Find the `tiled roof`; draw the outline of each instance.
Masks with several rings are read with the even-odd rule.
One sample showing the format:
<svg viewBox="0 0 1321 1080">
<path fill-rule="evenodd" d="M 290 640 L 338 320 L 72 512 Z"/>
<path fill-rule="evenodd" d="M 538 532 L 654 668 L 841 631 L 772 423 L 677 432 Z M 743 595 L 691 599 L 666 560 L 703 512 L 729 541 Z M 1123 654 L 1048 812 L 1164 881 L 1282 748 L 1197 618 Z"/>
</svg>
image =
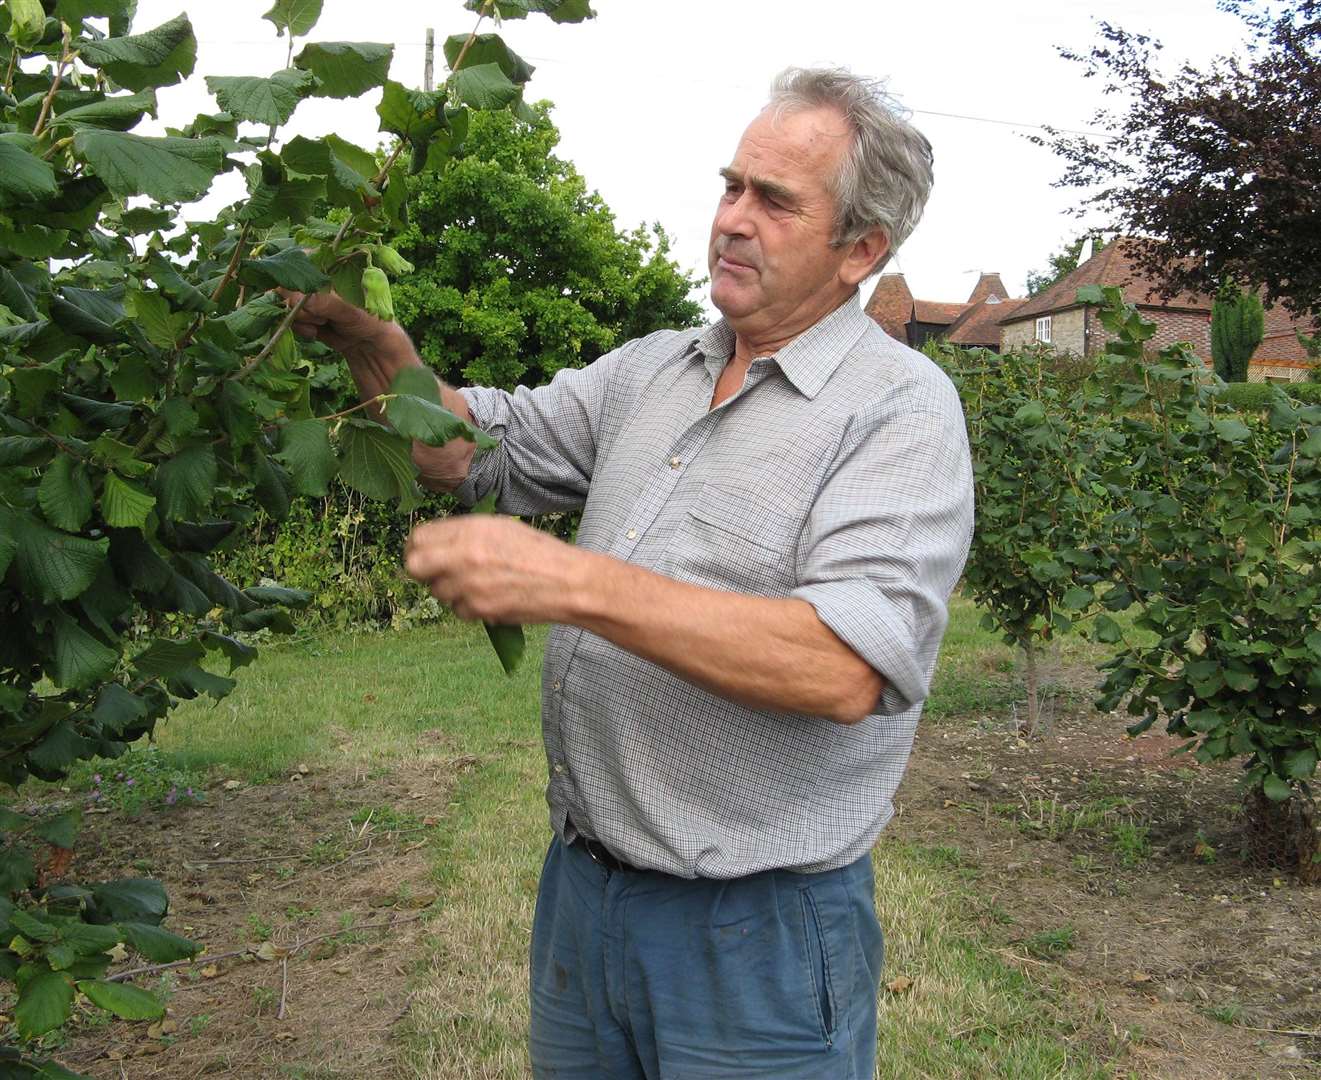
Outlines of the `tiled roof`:
<svg viewBox="0 0 1321 1080">
<path fill-rule="evenodd" d="M 959 318 L 968 305 L 964 303 L 955 302 L 951 303 L 916 300 L 914 304 L 915 312 L 915 321 L 923 323 L 942 325 L 947 326 Z"/>
<path fill-rule="evenodd" d="M 996 296 L 1002 299 L 1007 299 L 1009 294 L 998 273 L 982 273 L 967 301 L 969 305 L 977 304 L 991 296 Z"/>
<path fill-rule="evenodd" d="M 882 274 L 864 310 L 891 336 L 902 342 L 907 342 L 907 325 L 912 319 L 914 301 L 903 274 Z"/>
<path fill-rule="evenodd" d="M 988 298 L 983 302 L 969 306 L 947 332 L 946 339 L 953 344 L 999 348 L 1001 341 L 1000 321 L 1026 302 L 1024 299 L 1004 299 L 995 302 Z"/>
<path fill-rule="evenodd" d="M 1137 305 L 1210 312 L 1212 297 L 1198 293 L 1183 293 L 1164 300 L 1160 295 L 1159 286 L 1135 266 L 1134 258 L 1142 241 L 1130 238 L 1118 238 L 1058 282 L 1031 298 L 1007 317 L 1015 321 L 1077 306 L 1076 291 L 1082 285 L 1094 284 L 1120 286 L 1124 291 L 1126 300 Z"/>
</svg>

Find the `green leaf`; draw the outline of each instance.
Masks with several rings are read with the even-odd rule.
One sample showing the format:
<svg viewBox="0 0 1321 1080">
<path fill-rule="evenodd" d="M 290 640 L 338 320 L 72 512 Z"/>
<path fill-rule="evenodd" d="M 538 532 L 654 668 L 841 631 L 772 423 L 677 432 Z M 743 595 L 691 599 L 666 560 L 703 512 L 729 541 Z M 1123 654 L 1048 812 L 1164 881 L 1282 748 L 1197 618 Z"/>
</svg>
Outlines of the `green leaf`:
<svg viewBox="0 0 1321 1080">
<path fill-rule="evenodd" d="M 113 983 L 102 980 L 82 980 L 77 983 L 78 990 L 96 1005 L 123 1019 L 132 1020 L 158 1019 L 164 1015 L 164 1006 L 151 994 L 136 987 L 122 983 Z"/>
<path fill-rule="evenodd" d="M 1240 692 L 1249 692 L 1257 688 L 1259 680 L 1256 675 L 1249 671 L 1238 670 L 1226 668 L 1223 672 L 1224 681 L 1233 689 Z"/>
<path fill-rule="evenodd" d="M 0 897 L 7 897 L 25 889 L 36 879 L 36 871 L 31 858 L 26 851 L 14 846 L 0 850 Z"/>
<path fill-rule="evenodd" d="M 526 647 L 524 631 L 521 626 L 485 623 L 484 627 L 506 674 L 511 676 L 520 665 L 524 656 Z"/>
<path fill-rule="evenodd" d="M 27 516 L 0 507 L 0 535 L 7 535 L 16 543 L 15 562 L 21 587 L 48 604 L 73 598 L 89 588 L 99 572 L 108 552 L 109 539 L 88 540 L 51 529 Z"/>
<path fill-rule="evenodd" d="M 544 13 L 557 23 L 576 23 L 595 16 L 587 0 L 493 0 L 496 14 L 503 19 L 524 19 L 531 13 Z M 465 0 L 465 7 L 474 12 L 485 11 L 490 5 L 490 0 Z"/>
<path fill-rule="evenodd" d="M 1318 760 L 1318 754 L 1316 749 L 1312 747 L 1303 747 L 1288 754 L 1285 759 L 1285 776 L 1290 779 L 1306 781 L 1310 779 L 1317 770 Z"/>
<path fill-rule="evenodd" d="M 245 590 L 246 595 L 259 603 L 267 605 L 276 605 L 299 608 L 307 606 L 311 599 L 311 594 L 305 590 L 293 589 L 277 586 L 252 586 Z"/>
<path fill-rule="evenodd" d="M 168 910 L 168 899 L 162 884 L 154 879 L 123 879 L 93 886 L 89 910 L 96 915 L 97 921 L 112 922 L 144 922 L 157 926 Z"/>
<path fill-rule="evenodd" d="M 415 479 L 416 470 L 411 458 L 411 441 L 374 424 L 349 422 L 341 431 L 342 452 L 340 470 L 341 477 L 349 486 L 371 498 L 380 500 L 399 499 L 401 510 L 415 506 L 418 494 Z"/>
<path fill-rule="evenodd" d="M 290 470 L 296 491 L 302 495 L 324 497 L 328 491 L 328 485 L 338 472 L 338 463 L 330 443 L 328 425 L 325 421 L 310 419 L 288 422 L 281 429 L 279 458 Z"/>
<path fill-rule="evenodd" d="M 271 22 L 277 27 L 277 36 L 283 36 L 286 32 L 292 37 L 304 36 L 315 26 L 321 14 L 323 0 L 276 0 L 273 8 L 261 17 Z"/>
<path fill-rule="evenodd" d="M 203 660 L 207 650 L 195 639 L 176 641 L 165 639 L 156 639 L 147 648 L 132 659 L 133 668 L 141 675 L 148 676 L 171 677 Z"/>
<path fill-rule="evenodd" d="M 111 34 L 118 33 L 118 24 L 132 13 L 136 6 L 136 0 L 55 0 L 55 17 L 68 24 L 76 31 L 80 31 L 82 20 L 91 17 L 101 17 L 111 19 Z"/>
<path fill-rule="evenodd" d="M 214 94 L 222 109 L 239 119 L 266 125 L 281 125 L 289 120 L 300 101 L 312 91 L 316 84 L 316 78 L 311 72 L 294 68 L 278 72 L 268 78 L 241 76 L 228 77 L 208 76 L 205 80 L 208 90 Z"/>
<path fill-rule="evenodd" d="M 451 76 L 454 91 L 461 102 L 478 110 L 492 110 L 504 108 L 520 97 L 519 86 L 511 81 L 498 64 L 487 63 L 470 67 L 466 65 Z"/>
<path fill-rule="evenodd" d="M 201 951 L 201 945 L 150 924 L 134 922 L 126 922 L 118 925 L 125 941 L 146 958 L 155 963 L 169 963 L 194 956 Z"/>
<path fill-rule="evenodd" d="M 214 452 L 208 444 L 186 449 L 157 469 L 153 480 L 159 505 L 159 512 L 169 519 L 195 520 L 203 515 L 211 500 L 217 481 L 217 464 Z"/>
<path fill-rule="evenodd" d="M 1105 298 L 1100 285 L 1085 285 L 1078 288 L 1075 297 L 1076 302 L 1083 304 L 1101 305 L 1105 303 Z"/>
<path fill-rule="evenodd" d="M 274 521 L 281 521 L 287 518 L 291 505 L 292 480 L 288 473 L 270 457 L 258 450 L 253 476 L 253 493 L 259 504 Z"/>
<path fill-rule="evenodd" d="M 147 709 L 142 700 L 132 694 L 124 687 L 117 683 L 111 683 L 102 687 L 92 714 L 95 721 L 110 735 L 119 735 L 138 724 L 146 714 Z"/>
<path fill-rule="evenodd" d="M 1242 442 L 1250 437 L 1251 431 L 1242 421 L 1236 418 L 1213 421 L 1213 427 L 1219 437 L 1224 441 L 1232 443 Z"/>
<path fill-rule="evenodd" d="M 20 989 L 14 1012 L 14 1018 L 19 1034 L 25 1038 L 33 1038 L 51 1031 L 65 1023 L 71 1014 L 75 992 L 72 979 L 63 973 L 55 972 L 45 972 L 35 976 Z"/>
<path fill-rule="evenodd" d="M 1275 802 L 1284 802 L 1290 799 L 1293 793 L 1290 785 L 1284 780 L 1273 774 L 1268 774 L 1264 779 L 1262 785 L 1263 793 L 1271 800 Z"/>
<path fill-rule="evenodd" d="M 1094 601 L 1094 595 L 1091 590 L 1075 587 L 1070 587 L 1065 592 L 1061 600 L 1061 605 L 1068 610 L 1081 611 L 1089 607 Z"/>
<path fill-rule="evenodd" d="M 192 201 L 206 192 L 224 164 L 224 144 L 217 138 L 192 139 L 140 136 L 125 132 L 85 130 L 75 134 L 74 150 L 115 195 L 121 198 L 144 194 L 164 203 Z"/>
<path fill-rule="evenodd" d="M 171 349 L 187 327 L 190 318 L 184 313 L 173 313 L 167 300 L 159 293 L 136 291 L 128 293 L 125 306 L 126 312 L 141 329 L 151 343 L 163 349 Z"/>
<path fill-rule="evenodd" d="M 495 63 L 512 82 L 519 84 L 527 83 L 536 69 L 512 51 L 498 34 L 477 34 L 464 55 L 463 67 L 468 68 L 490 63 Z M 469 35 L 461 34 L 448 37 L 442 48 L 448 64 L 453 70 L 457 58 L 469 41 Z"/>
<path fill-rule="evenodd" d="M 135 484 L 121 478 L 116 473 L 108 472 L 106 476 L 101 499 L 102 512 L 107 525 L 122 528 L 142 528 L 156 502 L 156 498 Z"/>
<path fill-rule="evenodd" d="M 1031 401 L 1019 407 L 1014 415 L 1014 422 L 1027 426 L 1037 426 L 1045 422 L 1045 405 L 1040 401 Z"/>
<path fill-rule="evenodd" d="M 62 611 L 57 611 L 52 622 L 54 654 L 52 678 L 55 684 L 61 688 L 80 689 L 91 685 L 109 674 L 119 658 L 119 651 L 105 645 Z"/>
<path fill-rule="evenodd" d="M 1122 639 L 1122 629 L 1116 621 L 1107 615 L 1101 614 L 1096 617 L 1094 632 L 1097 640 L 1103 643 L 1110 644 L 1119 643 Z"/>
<path fill-rule="evenodd" d="M 65 453 L 54 458 L 44 471 L 38 490 L 38 499 L 45 517 L 54 526 L 67 532 L 76 532 L 82 528 L 92 512 L 92 489 L 85 466 Z"/>
<path fill-rule="evenodd" d="M 101 101 L 68 109 L 58 114 L 51 122 L 52 129 L 68 128 L 76 130 L 83 128 L 98 128 L 122 131 L 132 129 L 145 114 L 156 115 L 158 106 L 155 93 L 149 90 L 140 93 L 110 97 Z"/>
<path fill-rule="evenodd" d="M 77 833 L 81 820 L 81 813 L 77 810 L 70 810 L 39 822 L 34 831 L 39 837 L 55 847 L 71 850 L 75 845 Z"/>
<path fill-rule="evenodd" d="M 10 141 L 0 139 L 0 197 L 0 205 L 7 203 L 29 202 L 55 195 L 58 191 L 53 167 L 45 161 Z"/>
<path fill-rule="evenodd" d="M 320 80 L 320 86 L 313 91 L 315 96 L 337 98 L 355 97 L 386 82 L 393 53 L 393 46 L 369 42 L 323 42 L 307 45 L 294 61 L 297 68 L 310 71 Z"/>
<path fill-rule="evenodd" d="M 173 85 L 192 73 L 196 58 L 196 39 L 187 16 L 182 14 L 144 34 L 79 42 L 79 59 L 90 66 L 100 68 L 119 85 L 131 90 Z"/>
<path fill-rule="evenodd" d="M 55 940 L 57 933 L 56 927 L 50 922 L 22 909 L 16 909 L 9 917 L 9 921 L 14 928 L 31 942 L 47 942 Z"/>
<path fill-rule="evenodd" d="M 486 450 L 499 444 L 495 440 L 442 406 L 435 374 L 425 366 L 411 366 L 401 370 L 393 380 L 385 409 L 388 420 L 398 433 L 436 447 L 456 438 L 463 438 Z"/>
<path fill-rule="evenodd" d="M 330 279 L 317 267 L 301 247 L 290 247 L 274 255 L 258 259 L 244 260 L 238 276 L 240 281 L 249 285 L 265 289 L 280 287 L 298 292 L 311 293 L 330 285 Z"/>
<path fill-rule="evenodd" d="M 446 95 L 442 91 L 434 92 L 413 91 L 392 80 L 386 80 L 381 102 L 377 108 L 381 131 L 390 132 L 415 141 L 424 141 L 447 126 L 444 109 Z"/>
</svg>

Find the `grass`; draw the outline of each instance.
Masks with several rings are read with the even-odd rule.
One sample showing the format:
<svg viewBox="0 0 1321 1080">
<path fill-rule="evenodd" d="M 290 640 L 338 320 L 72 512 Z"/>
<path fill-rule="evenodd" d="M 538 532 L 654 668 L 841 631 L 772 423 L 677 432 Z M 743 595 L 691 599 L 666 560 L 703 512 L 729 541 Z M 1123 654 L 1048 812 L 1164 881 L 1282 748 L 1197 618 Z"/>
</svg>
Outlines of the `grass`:
<svg viewBox="0 0 1321 1080">
<path fill-rule="evenodd" d="M 539 732 L 537 667 L 545 632 L 530 634 L 528 662 L 513 680 L 502 675 L 481 629 L 447 624 L 387 634 L 335 634 L 264 650 L 260 661 L 242 673 L 236 693 L 216 706 L 194 702 L 179 709 L 159 731 L 160 754 L 173 769 L 253 782 L 284 777 L 301 763 L 313 768 L 350 763 L 372 772 L 418 755 L 423 732 L 432 751 L 438 734 L 445 754 L 478 763 L 458 774 L 449 813 L 433 828 L 434 884 L 440 896 L 412 980 L 412 1006 L 404 1031 L 411 1075 L 428 1080 L 523 1080 L 526 1076 L 526 964 L 537 881 L 549 834 L 544 796 L 545 766 Z M 1073 1036 L 1078 1006 L 1004 960 L 981 930 L 984 901 L 976 892 L 977 869 L 956 846 L 907 844 L 882 840 L 875 854 L 878 909 L 887 938 L 886 982 L 903 975 L 913 981 L 905 993 L 882 993 L 878 1077 L 1021 1077 L 1102 1078 L 1106 1069 Z M 932 697 L 946 716 L 998 707 L 1013 693 L 1013 654 L 977 625 L 970 603 L 957 602 L 952 634 Z M 383 828 L 414 828 L 413 819 L 381 810 L 371 820 Z"/>
</svg>

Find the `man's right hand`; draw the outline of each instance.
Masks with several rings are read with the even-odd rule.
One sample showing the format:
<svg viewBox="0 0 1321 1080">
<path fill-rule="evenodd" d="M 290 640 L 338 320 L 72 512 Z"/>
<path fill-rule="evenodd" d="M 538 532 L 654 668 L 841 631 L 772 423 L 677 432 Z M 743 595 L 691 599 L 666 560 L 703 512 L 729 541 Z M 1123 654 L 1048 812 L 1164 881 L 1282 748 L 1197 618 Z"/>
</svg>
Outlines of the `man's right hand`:
<svg viewBox="0 0 1321 1080">
<path fill-rule="evenodd" d="M 278 290 L 291 307 L 303 302 L 292 326 L 295 333 L 307 339 L 320 341 L 351 359 L 364 350 L 379 348 L 395 331 L 395 325 L 379 319 L 370 313 L 349 303 L 332 290 L 307 295 L 287 290 Z"/>
</svg>

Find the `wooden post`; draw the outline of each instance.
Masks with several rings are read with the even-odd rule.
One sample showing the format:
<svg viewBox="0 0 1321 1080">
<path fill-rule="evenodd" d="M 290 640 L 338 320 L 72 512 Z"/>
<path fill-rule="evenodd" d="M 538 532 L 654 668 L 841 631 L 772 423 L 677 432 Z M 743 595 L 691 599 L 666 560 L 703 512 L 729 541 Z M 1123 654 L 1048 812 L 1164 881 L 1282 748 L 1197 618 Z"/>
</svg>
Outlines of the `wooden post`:
<svg viewBox="0 0 1321 1080">
<path fill-rule="evenodd" d="M 423 85 L 425 91 L 429 92 L 433 90 L 434 55 L 434 29 L 428 27 L 426 34 L 425 60 Z"/>
</svg>

